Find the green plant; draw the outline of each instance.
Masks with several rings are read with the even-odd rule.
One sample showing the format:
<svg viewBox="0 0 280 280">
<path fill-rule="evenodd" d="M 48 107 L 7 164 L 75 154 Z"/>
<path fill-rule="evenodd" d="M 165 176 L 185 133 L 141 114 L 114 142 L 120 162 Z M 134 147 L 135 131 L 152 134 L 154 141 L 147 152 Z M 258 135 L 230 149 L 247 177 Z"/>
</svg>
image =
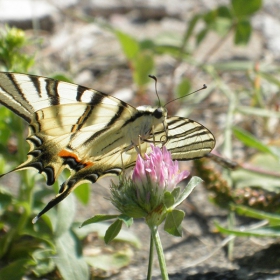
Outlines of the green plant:
<svg viewBox="0 0 280 280">
<path fill-rule="evenodd" d="M 261 8 L 261 0 L 251 0 L 244 6 L 242 0 L 232 0 L 230 6 L 221 6 L 211 11 L 201 14 L 196 14 L 187 24 L 185 33 L 182 37 L 168 34 L 161 34 L 160 38 L 139 40 L 121 31 L 111 28 L 121 44 L 139 94 L 143 95 L 149 80 L 147 75 L 156 70 L 156 56 L 169 55 L 177 59 L 174 69 L 182 62 L 195 66 L 195 71 L 181 75 L 178 83 L 171 85 L 168 92 L 167 101 L 186 94 L 191 89 L 192 79 L 199 69 L 210 81 L 207 91 L 189 99 L 194 105 L 200 103 L 214 88 L 226 98 L 228 106 L 223 132 L 224 143 L 222 154 L 233 159 L 234 151 L 233 146 L 236 141 L 244 143 L 244 159 L 239 163 L 240 169 L 235 171 L 222 170 L 221 177 L 217 176 L 216 194 L 212 199 L 216 204 L 246 216 L 249 211 L 256 218 L 267 218 L 271 223 L 271 216 L 267 213 L 257 213 L 261 210 L 267 212 L 278 213 L 277 203 L 270 209 L 263 203 L 252 203 L 254 188 L 270 192 L 266 197 L 270 202 L 279 195 L 279 144 L 276 133 L 270 129 L 270 122 L 272 118 L 279 120 L 280 114 L 269 107 L 268 103 L 276 97 L 275 92 L 280 88 L 279 68 L 273 65 L 269 66 L 245 61 L 231 61 L 220 63 L 208 63 L 209 59 L 225 41 L 229 34 L 234 34 L 234 43 L 246 45 L 249 41 L 252 31 L 250 17 Z M 56 214 L 52 212 L 44 217 L 41 223 L 31 225 L 33 214 L 43 203 L 43 198 L 47 195 L 56 193 L 59 184 L 55 185 L 56 191 L 44 187 L 39 190 L 37 186 L 46 185 L 31 173 L 22 173 L 20 191 L 15 195 L 2 186 L 0 190 L 0 251 L 1 261 L 0 276 L 11 275 L 11 279 L 18 279 L 32 272 L 38 276 L 54 271 L 55 265 L 52 256 L 61 256 L 60 259 L 69 258 L 69 267 L 62 262 L 57 264 L 60 274 L 66 279 L 72 279 L 71 275 L 76 276 L 75 271 L 79 272 L 79 279 L 88 278 L 88 268 L 86 263 L 96 264 L 96 258 L 84 258 L 81 254 L 81 240 L 86 236 L 76 229 L 73 221 L 72 202 L 69 198 L 63 206 L 59 207 Z M 8 170 L 7 163 L 15 165 L 25 160 L 24 126 L 7 110 L 1 106 L 0 111 L 0 150 L 5 160 L 1 157 L 0 164 L 1 173 Z M 26 72 L 33 63 L 33 57 L 23 55 L 22 48 L 31 43 L 24 35 L 23 31 L 13 28 L 7 28 L 1 33 L 0 44 L 0 66 L 2 70 Z M 209 32 L 217 32 L 221 37 L 199 62 L 192 58 L 196 47 L 202 44 Z M 246 85 L 233 89 L 224 82 L 221 73 L 233 73 L 238 72 L 247 78 Z M 89 191 L 88 187 L 80 187 L 78 196 L 86 203 Z M 251 119 L 257 119 L 262 124 L 256 132 L 251 124 Z M 59 223 L 59 218 L 70 210 L 68 219 L 63 223 Z M 244 205 L 258 208 L 243 211 L 239 211 Z M 268 172 L 263 166 L 275 166 L 274 172 Z M 244 194 L 248 187 L 250 197 L 246 200 Z M 278 234 L 278 221 L 274 229 L 274 237 Z M 67 246 L 64 242 L 75 244 L 76 249 Z M 242 122 L 236 122 L 235 117 L 242 115 Z M 191 38 L 195 38 L 196 45 L 192 47 Z M 274 141 L 275 145 L 270 145 L 264 140 Z M 183 109 L 183 114 L 188 115 L 190 110 Z M 228 202 L 235 204 L 232 209 L 228 207 Z M 202 29 L 198 30 L 199 23 L 203 23 Z M 253 168 L 248 168 L 247 163 L 253 164 Z M 16 144 L 11 140 L 18 139 Z M 263 231 L 264 236 L 269 231 Z M 234 234 L 233 230 L 227 233 Z M 271 191 L 275 192 L 274 198 Z M 16 151 L 18 156 L 13 155 Z M 218 226 L 221 231 L 226 232 Z"/>
<path fill-rule="evenodd" d="M 134 218 L 143 218 L 149 229 L 151 234 L 150 245 L 150 252 L 147 276 L 147 280 L 152 278 L 153 258 L 154 245 L 157 252 L 162 279 L 168 279 L 168 275 L 162 246 L 158 230 L 159 225 L 164 223 L 164 230 L 174 236 L 182 236 L 182 228 L 181 224 L 185 215 L 184 211 L 175 209 L 181 204 L 201 181 L 199 177 L 193 177 L 185 188 L 178 187 L 177 184 L 188 176 L 189 172 L 185 170 L 180 172 L 177 161 L 173 161 L 171 154 L 165 147 L 161 148 L 151 145 L 152 152 L 143 158 L 138 156 L 132 176 L 128 177 L 122 176 L 118 184 L 111 183 L 111 202 L 118 210 L 122 214 L 118 215 L 97 215 L 85 221 L 82 226 L 100 222 L 106 220 L 116 219 L 108 228 L 105 235 L 105 242 L 109 244 L 119 233 L 123 223 L 131 227 Z"/>
<path fill-rule="evenodd" d="M 198 174 L 209 183 L 209 188 L 214 194 L 211 199 L 217 204 L 230 210 L 239 209 L 246 206 L 251 209 L 247 211 L 237 211 L 241 215 L 247 215 L 248 211 L 255 214 L 258 218 L 272 215 L 279 212 L 278 201 L 280 193 L 279 188 L 280 184 L 279 161 L 280 154 L 278 134 L 274 132 L 278 129 L 271 129 L 271 121 L 275 119 L 278 124 L 280 115 L 277 109 L 273 110 L 271 106 L 277 98 L 276 93 L 280 86 L 279 73 L 279 67 L 245 61 L 231 61 L 215 63 L 208 63 L 209 59 L 216 53 L 230 35 L 234 35 L 233 42 L 237 45 L 247 45 L 251 37 L 252 32 L 251 17 L 262 8 L 262 0 L 249 0 L 245 6 L 243 0 L 232 0 L 228 6 L 220 6 L 208 12 L 194 15 L 188 23 L 184 37 L 174 42 L 174 36 L 168 38 L 170 43 L 161 44 L 159 40 L 146 40 L 153 56 L 167 54 L 177 58 L 178 64 L 182 62 L 188 63 L 197 67 L 194 73 L 199 69 L 209 76 L 212 81 L 208 85 L 209 89 L 200 99 L 197 95 L 191 101 L 195 103 L 199 103 L 214 89 L 222 94 L 227 100 L 229 105 L 223 133 L 224 141 L 222 154 L 229 158 L 234 158 L 234 145 L 238 141 L 244 145 L 244 160 L 235 165 L 235 170 L 223 170 L 220 175 L 214 175 L 215 180 L 213 180 L 213 170 L 209 169 Z M 202 43 L 210 32 L 215 32 L 221 37 L 198 63 L 192 57 L 196 47 Z M 167 101 L 186 94 L 190 90 L 193 73 L 188 73 L 188 76 L 182 77 L 178 84 L 171 87 Z M 221 77 L 221 73 L 232 74 L 236 72 L 241 73 L 247 78 L 247 86 L 233 89 L 226 85 Z M 277 225 L 270 233 L 266 226 L 260 236 L 279 236 Z M 252 120 L 257 120 L 259 124 L 257 131 L 252 128 Z M 235 119 L 237 115 L 242 116 L 242 122 L 236 124 Z M 258 216 L 257 214 L 259 210 L 267 211 Z M 195 38 L 195 49 L 190 43 Z M 198 30 L 197 26 L 203 22 L 203 27 Z M 199 170 L 202 166 L 197 162 L 196 166 Z M 232 230 L 228 230 L 230 234 L 235 234 Z M 184 110 L 185 115 L 190 111 Z M 242 236 L 248 236 L 245 232 Z M 128 41 L 126 48 L 130 45 Z M 225 233 L 224 228 L 221 232 Z"/>
<path fill-rule="evenodd" d="M 138 41 L 133 37 L 118 30 L 114 30 L 115 34 L 119 41 L 122 47 L 123 52 L 125 55 L 128 62 L 129 67 L 131 70 L 134 82 L 138 89 L 137 91 L 139 95 L 143 95 L 145 92 L 146 86 L 150 81 L 148 75 L 154 72 L 154 51 L 152 45 L 152 41 L 148 40 Z"/>
<path fill-rule="evenodd" d="M 34 61 L 33 56 L 25 55 L 23 49 L 26 46 L 32 43 L 26 37 L 23 31 L 14 27 L 10 28 L 11 27 L 6 26 L 5 30 L 0 30 L 0 64 L 1 68 L 3 67 L 2 71 L 5 70 L 20 72 L 25 72 L 33 65 Z"/>
<path fill-rule="evenodd" d="M 38 225 L 33 226 L 31 220 L 38 206 L 42 206 L 44 196 L 54 192 L 48 189 L 38 190 L 35 186 L 42 185 L 42 181 L 38 180 L 34 173 L 25 171 L 20 173 L 20 184 L 17 193 L 8 191 L 6 187 L 1 186 L 0 190 L 1 220 L 0 256 L 1 260 L 0 278 L 13 279 L 21 279 L 25 274 L 33 273 L 38 276 L 46 274 L 54 270 L 57 265 L 60 269 L 61 274 L 65 275 L 64 266 L 54 262 L 52 258 L 55 254 L 67 253 L 60 248 L 59 244 L 68 240 L 69 244 L 73 244 L 75 237 L 70 228 L 73 218 L 71 214 L 67 215 L 68 219 L 63 218 L 63 223 L 58 226 L 59 222 L 55 221 L 55 217 L 46 217 L 45 222 Z M 25 125 L 6 108 L 1 107 L 1 120 L 0 145 L 1 155 L 5 157 L 1 159 L 1 173 L 6 172 L 10 165 L 18 164 L 25 161 L 27 147 L 25 139 L 26 132 Z M 1 32 L 0 43 L 0 60 L 6 70 L 23 72 L 27 72 L 33 61 L 32 57 L 23 54 L 22 48 L 31 43 L 26 38 L 24 32 L 16 28 L 12 28 L 6 27 L 6 30 Z M 82 270 L 76 265 L 79 252 L 74 253 L 74 246 L 68 253 L 74 260 L 72 265 L 79 271 Z M 84 269 L 80 275 L 84 275 L 89 272 Z M 5 161 L 9 158 L 9 163 Z M 86 267 L 85 261 L 83 266 Z M 13 154 L 17 154 L 16 158 Z M 64 213 L 59 214 L 58 209 L 58 216 Z"/>
<path fill-rule="evenodd" d="M 49 195 L 53 196 L 58 192 L 60 180 L 55 183 L 52 188 L 46 188 L 45 183 L 41 177 L 35 176 L 35 172 L 29 171 L 19 172 L 19 186 L 13 186 L 11 192 L 6 185 L 0 185 L 0 278 L 17 280 L 27 276 L 35 277 L 58 274 L 58 277 L 66 280 L 83 279 L 90 279 L 90 266 L 106 270 L 117 269 L 130 263 L 131 255 L 130 250 L 115 250 L 113 254 L 83 255 L 83 241 L 90 232 L 97 232 L 100 239 L 105 234 L 102 225 L 92 226 L 82 230 L 77 228 L 80 223 L 74 222 L 75 208 L 75 202 L 72 195 L 55 210 L 51 211 L 33 226 L 31 221 L 44 205 L 44 198 Z M 0 107 L 0 151 L 2 156 L 0 160 L 0 173 L 2 174 L 13 168 L 11 166 L 18 165 L 26 160 L 26 152 L 28 148 L 25 141 L 26 127 L 16 116 L 4 107 Z M 28 42 L 23 31 L 7 27 L 0 36 L 2 52 L 5 59 L 3 63 L 3 70 L 9 70 L 27 72 L 33 58 L 22 54 L 22 49 Z M 87 204 L 90 196 L 89 184 L 85 184 L 74 191 L 75 195 L 82 203 Z M 139 241 L 133 236 L 122 230 L 122 236 L 118 237 L 119 242 L 128 242 L 139 248 Z M 55 75 L 57 79 L 69 81 L 64 75 Z M 65 180 L 63 173 L 61 177 Z M 5 56 L 11 50 L 10 54 Z"/>
</svg>

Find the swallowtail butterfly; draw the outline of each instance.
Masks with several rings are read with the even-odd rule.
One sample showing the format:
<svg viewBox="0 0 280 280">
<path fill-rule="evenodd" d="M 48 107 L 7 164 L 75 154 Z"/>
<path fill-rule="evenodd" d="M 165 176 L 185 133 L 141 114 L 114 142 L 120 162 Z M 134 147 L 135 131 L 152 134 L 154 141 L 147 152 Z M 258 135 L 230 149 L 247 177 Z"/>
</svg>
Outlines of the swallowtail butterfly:
<svg viewBox="0 0 280 280">
<path fill-rule="evenodd" d="M 29 133 L 27 140 L 30 145 L 30 149 L 27 160 L 12 171 L 16 171 L 28 168 L 35 168 L 41 173 L 45 174 L 48 185 L 52 185 L 64 168 L 71 169 L 71 176 L 61 186 L 58 195 L 48 203 L 32 222 L 36 222 L 38 218 L 69 195 L 72 190 L 85 181 L 95 182 L 101 177 L 107 175 L 119 175 L 125 169 L 134 166 L 139 150 L 142 153 L 149 152 L 150 148 L 149 142 L 159 144 L 163 143 L 172 154 L 173 159 L 186 160 L 203 157 L 211 151 L 216 143 L 212 133 L 202 125 L 190 119 L 179 117 L 167 117 L 167 111 L 165 107 L 159 107 L 141 106 L 136 108 L 116 98 L 89 88 L 44 77 L 14 73 L 0 72 L 0 102 L 29 123 Z"/>
</svg>

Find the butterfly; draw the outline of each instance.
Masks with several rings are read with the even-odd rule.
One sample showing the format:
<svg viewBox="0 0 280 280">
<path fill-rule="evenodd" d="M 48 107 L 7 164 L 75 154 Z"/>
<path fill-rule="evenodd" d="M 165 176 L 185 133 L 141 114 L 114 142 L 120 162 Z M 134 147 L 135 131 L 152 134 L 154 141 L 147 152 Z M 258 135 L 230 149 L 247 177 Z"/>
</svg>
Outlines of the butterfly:
<svg viewBox="0 0 280 280">
<path fill-rule="evenodd" d="M 94 183 L 101 177 L 108 175 L 120 175 L 122 171 L 135 165 L 138 153 L 150 153 L 150 142 L 159 145 L 165 145 L 172 155 L 173 160 L 188 160 L 202 157 L 211 152 L 215 145 L 215 138 L 209 130 L 197 122 L 184 117 L 167 117 L 167 111 L 165 107 L 140 106 L 136 108 L 114 97 L 90 88 L 45 77 L 7 72 L 0 72 L 0 103 L 25 120 L 29 125 L 29 133 L 27 138 L 30 148 L 27 161 L 23 163 L 11 171 L 17 171 L 29 168 L 35 168 L 46 177 L 47 185 L 53 185 L 60 173 L 66 168 L 70 169 L 72 175 L 61 185 L 58 195 L 50 201 L 40 213 L 34 218 L 33 223 L 41 216 L 69 195 L 78 185 L 87 181 Z"/>
</svg>

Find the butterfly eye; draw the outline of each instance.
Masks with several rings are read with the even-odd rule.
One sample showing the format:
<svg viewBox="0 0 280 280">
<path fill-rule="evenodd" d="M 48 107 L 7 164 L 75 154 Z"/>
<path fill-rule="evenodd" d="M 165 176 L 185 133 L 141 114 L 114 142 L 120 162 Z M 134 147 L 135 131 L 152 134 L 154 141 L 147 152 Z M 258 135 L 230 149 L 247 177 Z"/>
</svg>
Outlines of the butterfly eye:
<svg viewBox="0 0 280 280">
<path fill-rule="evenodd" d="M 153 112 L 153 116 L 158 119 L 162 118 L 163 114 L 163 109 L 162 108 L 158 108 Z"/>
</svg>

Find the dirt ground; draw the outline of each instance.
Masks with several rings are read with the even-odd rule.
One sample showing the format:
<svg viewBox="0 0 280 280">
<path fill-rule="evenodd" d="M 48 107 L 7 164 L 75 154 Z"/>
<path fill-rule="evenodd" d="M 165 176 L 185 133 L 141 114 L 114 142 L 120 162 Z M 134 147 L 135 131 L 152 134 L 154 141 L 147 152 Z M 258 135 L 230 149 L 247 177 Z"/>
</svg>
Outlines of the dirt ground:
<svg viewBox="0 0 280 280">
<path fill-rule="evenodd" d="M 98 20 L 107 21 L 115 27 L 138 38 L 153 38 L 163 33 L 182 35 L 186 27 L 186 23 L 193 14 L 205 11 L 227 1 L 208 1 L 204 0 L 194 1 L 148 1 L 144 4 L 137 1 L 133 4 L 129 1 L 95 1 L 77 1 L 73 7 L 60 9 L 56 9 L 44 18 L 46 27 L 37 35 L 43 42 L 31 48 L 29 52 L 36 52 L 35 64 L 36 74 L 47 75 L 58 72 L 68 73 L 75 82 L 107 93 L 114 94 L 126 102 L 133 103 L 133 89 L 131 75 L 120 47 L 114 36 L 94 22 L 87 23 L 78 17 L 82 12 L 94 16 L 98 16 Z M 171 280 L 201 280 L 216 279 L 220 280 L 241 279 L 255 280 L 266 279 L 280 279 L 280 243 L 277 239 L 235 238 L 233 253 L 229 258 L 227 236 L 222 236 L 215 230 L 214 221 L 226 226 L 228 213 L 209 202 L 208 194 L 203 186 L 198 186 L 186 201 L 179 207 L 186 212 L 183 228 L 184 234 L 182 238 L 173 237 L 161 230 L 161 235 Z M 244 48 L 232 46 L 232 36 L 223 45 L 219 51 L 211 56 L 211 62 L 239 59 L 279 64 L 280 52 L 270 39 L 280 35 L 269 28 L 271 22 L 279 24 L 280 5 L 279 1 L 266 0 L 262 11 L 253 18 L 254 33 L 248 46 Z M 132 256 L 130 264 L 124 268 L 104 274 L 110 279 L 145 279 L 147 267 L 149 243 L 149 230 L 141 220 L 136 220 L 130 230 L 139 238 L 142 244 L 141 250 L 130 247 Z M 222 141 L 219 123 L 224 120 L 227 106 L 219 95 L 213 92 L 212 96 L 197 107 L 190 117 L 202 123 L 211 130 L 217 139 L 217 150 L 221 147 Z M 85 207 L 78 204 L 77 219 L 82 220 L 98 213 L 114 213 L 114 209 L 104 197 L 108 196 L 108 180 L 103 180 L 93 186 L 90 205 Z M 175 62 L 173 58 L 162 56 L 156 61 L 157 75 L 159 79 L 159 92 L 164 93 L 166 88 L 172 83 L 171 76 Z M 177 80 L 184 71 L 193 72 L 194 82 L 193 87 L 199 87 L 209 79 L 198 73 L 191 66 L 182 64 L 172 78 Z M 194 58 L 199 61 L 207 56 L 209 49 L 218 39 L 217 35 L 211 33 L 200 47 L 194 52 Z M 245 81 L 241 75 L 237 74 L 233 77 L 224 76 L 224 81 L 233 87 Z M 238 217 L 237 224 L 248 225 L 256 221 Z M 158 264 L 155 260 L 154 279 L 161 279 Z M 94 240 L 97 246 L 104 246 L 102 241 Z M 154 86 L 151 82 L 148 92 L 154 92 Z M 27 29 L 27 34 L 32 35 L 33 30 Z"/>
</svg>

